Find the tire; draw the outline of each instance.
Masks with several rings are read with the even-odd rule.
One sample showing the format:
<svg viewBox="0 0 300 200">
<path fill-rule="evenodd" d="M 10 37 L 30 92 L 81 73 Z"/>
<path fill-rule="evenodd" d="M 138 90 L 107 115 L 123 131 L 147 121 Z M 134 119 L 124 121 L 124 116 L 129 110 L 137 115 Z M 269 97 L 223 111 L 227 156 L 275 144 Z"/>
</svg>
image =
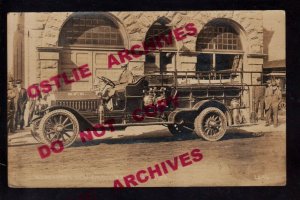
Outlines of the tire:
<svg viewBox="0 0 300 200">
<path fill-rule="evenodd" d="M 194 127 L 190 125 L 173 124 L 169 125 L 168 124 L 168 128 L 171 134 L 175 136 L 190 135 L 194 132 Z"/>
<path fill-rule="evenodd" d="M 278 108 L 280 109 L 278 110 L 286 110 L 286 102 L 285 101 L 281 101 L 279 104 Z"/>
<path fill-rule="evenodd" d="M 62 141 L 65 148 L 71 145 L 75 142 L 78 137 L 79 131 L 79 125 L 78 121 L 75 116 L 75 115 L 68 111 L 63 109 L 57 109 L 59 110 L 55 110 L 48 113 L 41 119 L 38 133 L 42 143 L 49 144 L 54 141 L 58 140 Z"/>
<path fill-rule="evenodd" d="M 204 139 L 208 141 L 217 141 L 221 139 L 225 134 L 227 127 L 227 119 L 225 115 L 220 109 L 214 107 L 210 107 L 205 109 L 196 117 L 194 124 L 196 134 Z"/>
</svg>

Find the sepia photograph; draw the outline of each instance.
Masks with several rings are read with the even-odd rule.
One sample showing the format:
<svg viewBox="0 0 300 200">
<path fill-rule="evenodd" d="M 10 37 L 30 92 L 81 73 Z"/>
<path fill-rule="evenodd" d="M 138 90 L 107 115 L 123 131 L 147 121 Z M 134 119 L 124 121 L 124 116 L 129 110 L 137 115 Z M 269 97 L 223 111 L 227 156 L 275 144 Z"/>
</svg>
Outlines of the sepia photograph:
<svg viewBox="0 0 300 200">
<path fill-rule="evenodd" d="M 225 10 L 221 11 L 154 11 L 70 12 L 11 12 L 7 14 L 7 82 L 8 186 L 14 188 L 92 188 L 171 187 L 261 186 L 286 186 L 286 27 L 285 10 Z"/>
</svg>

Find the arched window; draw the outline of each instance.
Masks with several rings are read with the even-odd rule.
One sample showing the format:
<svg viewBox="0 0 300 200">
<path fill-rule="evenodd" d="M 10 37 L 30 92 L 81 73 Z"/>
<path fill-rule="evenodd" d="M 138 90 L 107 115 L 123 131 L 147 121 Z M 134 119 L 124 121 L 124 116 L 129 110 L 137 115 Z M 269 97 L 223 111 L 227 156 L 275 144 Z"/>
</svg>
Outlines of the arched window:
<svg viewBox="0 0 300 200">
<path fill-rule="evenodd" d="M 222 23 L 211 23 L 205 26 L 199 34 L 197 40 L 197 44 L 196 49 L 199 50 L 206 50 L 204 49 L 211 50 L 242 50 L 241 42 L 239 36 L 239 35 L 233 28 L 233 27 L 228 24 L 224 23 L 220 22 Z"/>
<path fill-rule="evenodd" d="M 157 36 L 158 36 L 162 34 L 166 35 L 173 34 L 169 32 L 173 31 L 172 30 L 172 28 L 169 24 L 169 20 L 163 17 L 159 19 L 148 29 L 145 40 L 145 43 L 148 43 L 154 40 L 156 35 Z M 167 44 L 165 41 L 161 40 L 162 48 L 175 48 L 175 41 L 173 35 L 172 38 L 172 44 Z"/>
<path fill-rule="evenodd" d="M 161 17 L 150 27 L 146 34 L 145 42 L 146 46 L 148 44 L 155 43 L 155 38 L 164 34 L 166 38 L 172 37 L 169 43 L 163 40 L 159 40 L 162 47 L 160 51 L 159 52 L 157 51 L 152 53 L 148 53 L 146 56 L 145 63 L 145 73 L 151 72 L 154 71 L 161 71 L 172 70 L 174 67 L 175 57 L 173 53 L 169 53 L 176 50 L 176 47 L 175 40 L 172 33 L 172 28 L 169 23 L 171 21 L 164 17 Z"/>
<path fill-rule="evenodd" d="M 209 71 L 213 70 L 216 71 L 225 70 L 240 69 L 242 65 L 242 57 L 243 53 L 242 46 L 239 33 L 229 22 L 221 19 L 217 19 L 205 25 L 198 35 L 196 45 L 196 51 L 198 52 L 197 59 L 196 71 Z"/>
<path fill-rule="evenodd" d="M 106 16 L 101 14 L 93 13 L 83 14 L 76 15 L 68 20 L 62 28 L 59 40 L 59 46 L 93 46 L 116 47 L 120 47 L 120 48 L 124 47 L 124 42 L 120 31 L 118 26 L 110 19 Z"/>
</svg>

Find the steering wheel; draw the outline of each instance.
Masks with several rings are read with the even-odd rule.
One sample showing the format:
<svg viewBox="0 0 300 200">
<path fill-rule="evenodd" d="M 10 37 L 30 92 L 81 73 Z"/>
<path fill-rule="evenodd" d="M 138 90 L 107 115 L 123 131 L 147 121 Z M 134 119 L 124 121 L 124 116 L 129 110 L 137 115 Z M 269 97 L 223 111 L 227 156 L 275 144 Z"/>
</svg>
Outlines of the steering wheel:
<svg viewBox="0 0 300 200">
<path fill-rule="evenodd" d="M 110 87 L 115 87 L 115 83 L 111 80 L 103 76 L 99 77 L 98 78 L 104 82 L 106 84 L 112 86 Z"/>
</svg>

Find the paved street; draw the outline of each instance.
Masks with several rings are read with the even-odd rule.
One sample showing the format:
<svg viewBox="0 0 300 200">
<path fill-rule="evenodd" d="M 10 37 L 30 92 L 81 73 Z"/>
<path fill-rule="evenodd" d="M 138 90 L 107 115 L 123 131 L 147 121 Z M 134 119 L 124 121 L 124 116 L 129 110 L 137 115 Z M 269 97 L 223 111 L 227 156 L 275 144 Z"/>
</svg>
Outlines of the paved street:
<svg viewBox="0 0 300 200">
<path fill-rule="evenodd" d="M 112 187 L 114 179 L 120 179 L 124 176 L 135 173 L 140 170 L 161 162 L 197 148 L 201 149 L 204 157 L 201 161 L 154 179 L 138 186 L 145 187 L 172 186 L 202 186 L 225 185 L 285 185 L 285 158 L 286 148 L 285 117 L 280 116 L 281 125 L 277 128 L 264 126 L 264 122 L 260 121 L 258 125 L 247 127 L 230 129 L 222 141 L 214 142 L 205 141 L 196 137 L 178 138 L 172 136 L 164 126 L 130 127 L 124 131 L 108 132 L 103 138 L 88 142 L 84 145 L 79 145 L 65 149 L 60 154 L 53 154 L 44 160 L 40 158 L 37 149 L 40 145 L 31 136 L 28 130 L 9 135 L 9 179 L 12 187 L 24 186 L 37 187 Z"/>
</svg>

